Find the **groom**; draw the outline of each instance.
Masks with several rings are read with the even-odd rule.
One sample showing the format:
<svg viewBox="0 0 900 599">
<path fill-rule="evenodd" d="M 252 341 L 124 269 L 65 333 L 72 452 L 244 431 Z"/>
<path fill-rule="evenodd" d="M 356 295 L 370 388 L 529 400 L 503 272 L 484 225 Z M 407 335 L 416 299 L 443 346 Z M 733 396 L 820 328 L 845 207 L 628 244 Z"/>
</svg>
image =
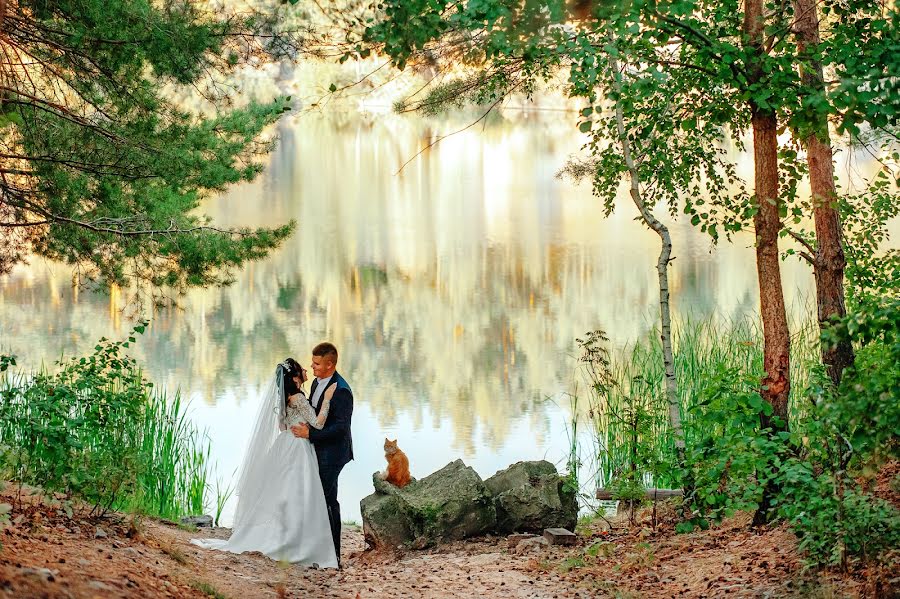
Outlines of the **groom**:
<svg viewBox="0 0 900 599">
<path fill-rule="evenodd" d="M 313 350 L 311 367 L 315 378 L 311 385 L 310 402 L 318 415 L 322 404 L 322 398 L 326 389 L 332 385 L 336 386 L 324 427 L 320 431 L 303 423 L 293 426 L 291 430 L 296 437 L 308 439 L 315 447 L 320 475 L 326 503 L 334 546 L 339 568 L 341 563 L 340 544 L 341 525 L 340 508 L 338 501 L 338 477 L 342 469 L 353 457 L 351 433 L 351 420 L 353 408 L 353 398 L 351 389 L 345 380 L 335 371 L 339 353 L 333 343 L 319 343 Z"/>
</svg>

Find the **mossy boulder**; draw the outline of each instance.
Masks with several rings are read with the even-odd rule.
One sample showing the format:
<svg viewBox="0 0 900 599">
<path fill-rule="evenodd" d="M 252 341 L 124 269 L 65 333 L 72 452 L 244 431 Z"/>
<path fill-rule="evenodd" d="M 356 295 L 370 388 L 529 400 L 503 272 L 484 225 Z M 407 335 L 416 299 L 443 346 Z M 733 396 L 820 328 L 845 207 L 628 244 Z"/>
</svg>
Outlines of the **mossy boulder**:
<svg viewBox="0 0 900 599">
<path fill-rule="evenodd" d="M 496 515 L 493 498 L 479 475 L 459 459 L 420 481 L 402 488 L 401 495 L 409 507 L 418 535 L 418 544 L 427 545 L 479 535 L 490 531 L 495 527 Z"/>
<path fill-rule="evenodd" d="M 546 461 L 519 462 L 483 481 L 472 468 L 457 460 L 421 480 L 411 482 L 401 490 L 380 479 L 378 474 L 373 476 L 374 493 L 360 501 L 364 535 L 369 546 L 376 548 L 394 548 L 398 546 L 420 548 L 493 532 L 503 533 L 526 532 L 542 533 L 545 528 L 561 527 L 573 530 L 577 519 L 577 504 L 575 490 L 569 490 L 553 465 Z"/>
<path fill-rule="evenodd" d="M 406 546 L 415 536 L 405 503 L 395 494 L 385 494 L 375 493 L 364 498 L 361 502 L 361 509 L 363 524 L 363 532 L 367 545 L 374 548 L 394 548 Z"/>
<path fill-rule="evenodd" d="M 551 463 L 543 461 L 519 462 L 487 479 L 484 483 L 493 496 L 497 519 L 496 531 L 503 534 L 518 532 L 542 533 L 544 529 L 558 527 L 573 530 L 577 521 L 578 506 L 575 489 L 570 489 Z"/>
<path fill-rule="evenodd" d="M 362 500 L 361 507 L 364 534 L 369 545 L 377 548 L 404 545 L 419 548 L 487 533 L 496 527 L 496 515 L 493 498 L 482 480 L 472 468 L 457 460 L 425 478 L 411 483 L 400 489 L 393 487 L 374 477 L 376 492 Z"/>
</svg>

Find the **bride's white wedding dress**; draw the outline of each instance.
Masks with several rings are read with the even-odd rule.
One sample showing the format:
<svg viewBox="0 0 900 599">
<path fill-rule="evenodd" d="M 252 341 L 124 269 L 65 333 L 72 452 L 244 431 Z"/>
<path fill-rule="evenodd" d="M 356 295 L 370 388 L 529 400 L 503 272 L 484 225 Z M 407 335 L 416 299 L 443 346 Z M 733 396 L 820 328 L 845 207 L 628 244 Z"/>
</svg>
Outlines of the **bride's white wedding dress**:
<svg viewBox="0 0 900 599">
<path fill-rule="evenodd" d="M 191 543 L 206 548 L 238 553 L 249 551 L 259 551 L 276 560 L 309 565 L 316 564 L 324 568 L 338 568 L 314 447 L 308 440 L 294 437 L 290 427 L 303 421 L 317 428 L 323 427 L 330 401 L 324 398 L 319 417 L 301 392 L 293 397 L 285 410 L 283 404 L 263 409 L 257 421 L 257 427 L 247 452 L 237 488 L 238 501 L 232 535 L 227 541 L 216 539 L 192 539 Z M 281 385 L 276 383 L 273 395 L 278 395 Z M 277 418 L 271 418 L 267 412 L 276 412 Z M 268 429 L 274 425 L 277 429 L 274 435 Z M 264 398 L 264 402 L 274 403 L 271 398 Z"/>
</svg>

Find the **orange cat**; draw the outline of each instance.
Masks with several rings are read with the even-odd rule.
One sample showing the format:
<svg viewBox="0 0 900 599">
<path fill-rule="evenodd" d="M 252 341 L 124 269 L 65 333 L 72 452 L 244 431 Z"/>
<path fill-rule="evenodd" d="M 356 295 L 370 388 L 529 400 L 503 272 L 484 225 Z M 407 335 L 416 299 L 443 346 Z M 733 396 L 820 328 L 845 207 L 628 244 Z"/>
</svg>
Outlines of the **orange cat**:
<svg viewBox="0 0 900 599">
<path fill-rule="evenodd" d="M 398 448 L 397 444 L 397 440 L 391 441 L 386 438 L 384 445 L 385 456 L 387 460 L 388 464 L 387 470 L 381 475 L 383 479 L 399 488 L 403 487 L 410 482 L 409 460 L 403 451 Z"/>
</svg>

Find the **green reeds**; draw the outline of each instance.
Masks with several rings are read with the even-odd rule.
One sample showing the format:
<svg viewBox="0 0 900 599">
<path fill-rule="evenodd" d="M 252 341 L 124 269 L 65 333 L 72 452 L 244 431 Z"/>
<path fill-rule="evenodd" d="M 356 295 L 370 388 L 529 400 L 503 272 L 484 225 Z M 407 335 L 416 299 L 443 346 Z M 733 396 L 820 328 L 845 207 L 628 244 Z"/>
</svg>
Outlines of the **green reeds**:
<svg viewBox="0 0 900 599">
<path fill-rule="evenodd" d="M 617 352 L 610 352 L 604 361 L 583 360 L 590 388 L 588 412 L 592 420 L 597 462 L 597 485 L 606 486 L 632 466 L 636 446 L 646 448 L 663 460 L 674 457 L 674 441 L 670 432 L 664 388 L 664 367 L 658 330 L 654 329 L 642 340 Z M 683 318 L 673 322 L 673 339 L 676 376 L 686 442 L 690 444 L 697 431 L 692 422 L 693 408 L 697 405 L 699 392 L 718 373 L 730 370 L 745 375 L 747 379 L 759 380 L 762 372 L 762 336 L 759 323 L 754 317 L 737 320 Z M 819 328 L 814 318 L 792 325 L 791 372 L 790 419 L 794 422 L 803 417 L 807 409 L 804 393 L 811 367 L 819 362 Z M 655 471 L 643 471 L 645 486 L 664 487 L 674 482 L 667 473 L 672 469 L 662 468 Z M 640 413 L 640 426 L 636 425 L 635 416 Z"/>
<path fill-rule="evenodd" d="M 188 420 L 178 392 L 172 397 L 153 388 L 132 359 L 121 354 L 119 349 L 128 345 L 101 340 L 93 355 L 65 362 L 60 359 L 58 372 L 50 372 L 45 368 L 31 373 L 7 372 L 0 376 L 0 469 L 5 478 L 73 495 L 92 504 L 91 514 L 101 514 L 110 509 L 170 518 L 202 512 L 210 450 L 208 438 Z"/>
<path fill-rule="evenodd" d="M 214 525 L 219 526 L 222 513 L 226 504 L 233 494 L 235 490 L 235 486 L 230 483 L 226 486 L 223 486 L 217 478 L 215 490 L 216 498 L 216 509 L 214 519 Z"/>
<path fill-rule="evenodd" d="M 172 518 L 187 514 L 202 514 L 204 494 L 207 484 L 208 465 L 210 461 L 210 445 L 207 437 L 187 419 L 179 391 L 170 399 L 162 392 L 154 392 L 148 395 L 142 421 L 136 424 L 137 429 L 133 433 L 141 440 L 140 453 L 146 466 L 138 475 L 139 491 L 134 498 L 139 505 L 134 506 L 157 516 Z"/>
</svg>

